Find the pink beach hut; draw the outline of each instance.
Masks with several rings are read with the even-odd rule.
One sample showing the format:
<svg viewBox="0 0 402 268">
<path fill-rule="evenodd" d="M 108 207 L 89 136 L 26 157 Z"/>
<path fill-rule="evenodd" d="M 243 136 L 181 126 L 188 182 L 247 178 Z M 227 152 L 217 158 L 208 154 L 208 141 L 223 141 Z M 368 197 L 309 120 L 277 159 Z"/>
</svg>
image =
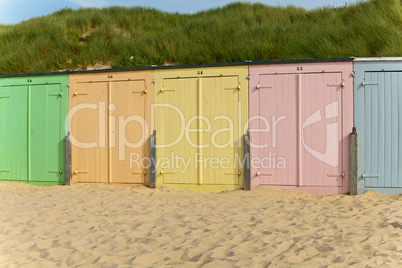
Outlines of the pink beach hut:
<svg viewBox="0 0 402 268">
<path fill-rule="evenodd" d="M 289 61 L 269 63 L 265 65 L 250 65 L 249 70 L 250 75 L 249 106 L 249 122 L 251 142 L 250 169 L 250 183 L 252 189 L 262 185 L 303 192 L 318 195 L 340 194 L 349 192 L 349 134 L 352 130 L 353 124 L 353 64 L 351 59 L 335 59 L 333 60 Z"/>
</svg>

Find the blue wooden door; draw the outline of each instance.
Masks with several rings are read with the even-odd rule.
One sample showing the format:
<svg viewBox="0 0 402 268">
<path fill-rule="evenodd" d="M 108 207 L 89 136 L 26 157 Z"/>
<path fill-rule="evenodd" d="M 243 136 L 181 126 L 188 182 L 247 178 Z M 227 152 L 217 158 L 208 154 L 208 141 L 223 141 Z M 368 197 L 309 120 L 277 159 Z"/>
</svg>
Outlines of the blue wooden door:
<svg viewBox="0 0 402 268">
<path fill-rule="evenodd" d="M 385 193 L 389 190 L 397 188 L 402 188 L 402 72 L 365 72 L 362 87 L 364 94 L 364 130 L 360 129 L 364 134 L 364 138 L 358 146 L 364 146 L 364 153 L 362 161 L 358 165 L 363 165 L 361 177 L 365 190 L 378 190 Z"/>
</svg>

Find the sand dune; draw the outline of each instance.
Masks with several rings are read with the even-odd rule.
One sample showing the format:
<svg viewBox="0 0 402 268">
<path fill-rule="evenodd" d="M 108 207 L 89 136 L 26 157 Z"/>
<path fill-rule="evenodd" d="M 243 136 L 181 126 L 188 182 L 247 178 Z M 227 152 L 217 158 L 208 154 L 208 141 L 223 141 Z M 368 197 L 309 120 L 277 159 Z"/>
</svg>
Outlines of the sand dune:
<svg viewBox="0 0 402 268">
<path fill-rule="evenodd" d="M 178 191 L 167 188 L 152 190 L 144 186 L 117 186 L 90 184 L 68 186 L 38 187 L 25 184 L 0 182 L 0 267 L 118 267 L 148 267 L 152 266 L 189 267 L 322 267 L 361 267 L 368 266 L 402 267 L 402 196 L 382 195 L 370 192 L 360 196 L 310 196 L 306 194 L 261 187 L 251 192 L 239 191 L 208 194 Z"/>
</svg>

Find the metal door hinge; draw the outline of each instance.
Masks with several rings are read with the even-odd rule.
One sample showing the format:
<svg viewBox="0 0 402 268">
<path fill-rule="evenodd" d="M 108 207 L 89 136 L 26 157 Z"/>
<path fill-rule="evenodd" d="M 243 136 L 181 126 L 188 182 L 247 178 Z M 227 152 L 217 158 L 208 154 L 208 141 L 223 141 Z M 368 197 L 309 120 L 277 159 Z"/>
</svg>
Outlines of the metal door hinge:
<svg viewBox="0 0 402 268">
<path fill-rule="evenodd" d="M 225 175 L 236 175 L 240 176 L 241 174 L 241 172 L 239 171 L 236 173 L 225 173 Z"/>
<path fill-rule="evenodd" d="M 10 98 L 10 96 L 4 96 L 0 95 L 0 98 Z"/>
<path fill-rule="evenodd" d="M 377 83 L 375 82 L 367 82 L 363 81 L 362 84 L 363 88 L 364 87 L 367 85 L 379 85 L 378 81 Z"/>
<path fill-rule="evenodd" d="M 132 93 L 140 93 L 147 94 L 147 89 L 145 89 L 141 91 L 132 91 Z"/>
<path fill-rule="evenodd" d="M 159 173 L 163 176 L 166 174 L 177 174 L 174 172 L 162 171 Z"/>
<path fill-rule="evenodd" d="M 258 90 L 262 88 L 273 88 L 273 86 L 262 86 L 258 83 L 256 87 L 257 89 Z"/>
<path fill-rule="evenodd" d="M 141 175 L 147 175 L 147 171 L 142 171 L 144 172 L 132 172 L 132 174 Z"/>
<path fill-rule="evenodd" d="M 240 82 L 239 85 L 237 87 L 233 87 L 229 88 L 231 87 L 225 88 L 223 89 L 228 90 L 236 90 L 240 91 L 241 89 Z"/>
<path fill-rule="evenodd" d="M 344 177 L 345 175 L 344 171 L 343 170 L 341 174 L 327 174 L 327 177 Z"/>
<path fill-rule="evenodd" d="M 167 89 L 161 88 L 160 91 L 162 93 L 166 91 L 170 92 L 171 91 L 175 91 L 175 89 Z"/>
<path fill-rule="evenodd" d="M 345 185 L 345 172 L 346 171 L 342 170 L 342 173 L 338 175 L 334 174 L 329 174 L 326 176 L 335 178 L 342 177 L 342 186 Z"/>
<path fill-rule="evenodd" d="M 74 94 L 75 96 L 82 95 L 88 95 L 88 93 L 78 93 L 77 90 Z"/>
<path fill-rule="evenodd" d="M 256 174 L 257 177 L 264 176 L 273 176 L 273 173 L 264 173 L 266 174 L 258 172 Z"/>
<path fill-rule="evenodd" d="M 364 171 L 362 177 L 363 179 L 370 178 L 379 178 L 379 175 L 377 174 L 365 174 Z"/>
<path fill-rule="evenodd" d="M 76 170 L 72 173 L 75 175 L 80 174 L 86 174 L 89 172 L 87 171 L 80 171 Z"/>
<path fill-rule="evenodd" d="M 327 174 L 327 177 L 341 177 L 342 179 L 342 185 L 344 185 L 345 179 L 345 174 L 344 169 L 341 174 L 335 175 L 337 174 Z"/>
<path fill-rule="evenodd" d="M 339 87 L 340 86 L 342 88 L 346 87 L 345 86 L 344 82 L 340 83 L 342 84 L 327 84 L 327 87 Z"/>
<path fill-rule="evenodd" d="M 7 173 L 11 171 L 9 170 L 0 170 L 0 172 L 6 172 Z"/>
<path fill-rule="evenodd" d="M 57 94 L 49 94 L 49 96 L 57 96 L 62 97 L 63 95 L 63 93 L 61 92 Z"/>
</svg>

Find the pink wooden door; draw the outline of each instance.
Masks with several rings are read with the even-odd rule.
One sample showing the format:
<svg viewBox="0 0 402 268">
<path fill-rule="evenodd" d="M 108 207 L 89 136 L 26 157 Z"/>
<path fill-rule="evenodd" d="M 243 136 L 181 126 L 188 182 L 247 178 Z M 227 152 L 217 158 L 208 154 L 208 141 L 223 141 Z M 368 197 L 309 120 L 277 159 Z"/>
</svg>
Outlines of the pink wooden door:
<svg viewBox="0 0 402 268">
<path fill-rule="evenodd" d="M 342 128 L 342 73 L 310 73 L 308 74 L 274 74 L 260 75 L 255 89 L 258 93 L 259 109 L 258 118 L 251 118 L 250 126 L 253 132 L 253 155 L 259 159 L 253 165 L 257 171 L 257 176 L 261 185 L 328 187 L 333 186 L 339 187 L 344 185 L 344 172 L 342 162 L 343 153 Z"/>
<path fill-rule="evenodd" d="M 261 75 L 257 88 L 259 92 L 259 112 L 260 118 L 257 119 L 259 132 L 253 135 L 255 146 L 260 147 L 259 152 L 259 171 L 260 184 L 269 185 L 297 185 L 297 119 L 297 74 L 285 74 L 277 75 L 273 75 Z"/>
<path fill-rule="evenodd" d="M 343 186 L 344 180 L 344 174 L 342 162 L 343 151 L 342 128 L 342 92 L 343 90 L 341 73 L 314 73 L 312 74 L 303 74 L 300 81 L 301 89 L 301 108 L 302 118 L 301 125 L 302 155 L 301 159 L 302 163 L 302 178 L 300 178 L 300 184 L 306 186 Z"/>
</svg>

